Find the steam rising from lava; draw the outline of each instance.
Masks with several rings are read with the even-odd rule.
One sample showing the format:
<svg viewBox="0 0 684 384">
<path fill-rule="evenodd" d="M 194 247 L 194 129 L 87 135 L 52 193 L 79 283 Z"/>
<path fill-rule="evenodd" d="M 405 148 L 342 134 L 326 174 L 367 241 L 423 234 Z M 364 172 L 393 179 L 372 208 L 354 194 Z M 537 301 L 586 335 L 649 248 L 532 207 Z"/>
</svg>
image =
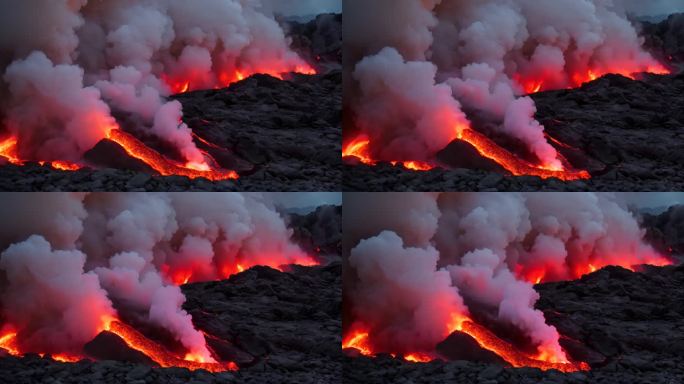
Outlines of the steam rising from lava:
<svg viewBox="0 0 684 384">
<path fill-rule="evenodd" d="M 182 0 L 119 1 L 62 0 L 58 1 L 27 0 L 22 2 L 0 1 L 0 70 L 4 83 L 0 87 L 2 95 L 3 131 L 0 137 L 5 145 L 8 137 L 17 142 L 10 148 L 4 148 L 0 154 L 11 161 L 67 161 L 82 164 L 82 155 L 117 126 L 112 114 L 126 113 L 143 134 L 155 137 L 176 148 L 185 168 L 208 170 L 211 164 L 206 154 L 197 149 L 191 130 L 181 122 L 182 108 L 179 102 L 165 100 L 171 93 L 222 87 L 256 73 L 267 73 L 278 77 L 289 72 L 316 73 L 311 67 L 289 48 L 289 40 L 271 14 L 262 13 L 259 2 L 236 0 L 207 0 L 197 4 Z"/>
<path fill-rule="evenodd" d="M 16 334 L 8 344 L 15 353 L 35 352 L 80 357 L 83 346 L 103 330 L 111 330 L 113 321 L 133 318 L 166 330 L 188 351 L 185 360 L 206 363 L 216 363 L 201 331 L 195 329 L 190 315 L 182 308 L 185 298 L 178 286 L 183 283 L 221 279 L 256 265 L 267 265 L 278 269 L 281 265 L 318 263 L 290 241 L 291 231 L 266 197 L 252 194 L 97 194 L 5 195 L 1 204 L 4 211 L 23 218 L 14 223 L 9 219 L 0 222 L 0 269 L 6 277 L 6 285 L 1 290 L 2 325 L 0 337 Z M 162 353 L 163 361 L 176 361 Z M 125 332 L 136 340 L 141 336 Z"/>
<path fill-rule="evenodd" d="M 554 368 L 571 371 L 586 368 L 571 362 L 559 343 L 560 336 L 555 328 L 547 324 L 542 312 L 533 307 L 539 296 L 532 286 L 536 283 L 577 278 L 607 265 L 618 265 L 631 269 L 640 264 L 664 265 L 671 262 L 642 241 L 644 235 L 635 218 L 609 194 L 572 193 L 568 194 L 544 193 L 516 194 L 353 194 L 345 198 L 344 227 L 353 229 L 345 232 L 345 247 L 351 272 L 344 284 L 349 300 L 351 319 L 345 326 L 344 346 L 358 348 L 364 355 L 385 352 L 420 361 L 436 357 L 435 346 L 456 330 L 468 333 L 484 347 L 498 354 L 514 366 L 538 366 L 543 369 Z M 495 324 L 516 329 L 529 341 L 512 349 L 510 342 L 498 339 L 486 326 Z"/>
<path fill-rule="evenodd" d="M 351 70 L 346 75 L 352 84 L 347 98 L 355 115 L 354 131 L 348 134 L 343 155 L 357 157 L 368 165 L 381 161 L 405 164 L 418 160 L 434 168 L 436 154 L 454 140 L 463 139 L 463 130 L 486 128 L 491 131 L 526 145 L 528 153 L 519 156 L 501 151 L 497 157 L 482 149 L 493 145 L 485 135 L 478 143 L 469 142 L 484 156 L 494 160 L 512 173 L 575 179 L 589 177 L 586 173 L 573 172 L 572 167 L 546 139 L 543 126 L 534 119 L 536 108 L 532 99 L 523 95 L 543 90 L 575 87 L 608 73 L 618 73 L 630 77 L 639 72 L 669 73 L 667 69 L 642 49 L 642 41 L 621 8 L 600 0 L 563 0 L 544 2 L 532 0 L 379 0 L 370 6 L 363 0 L 350 0 L 345 11 L 348 15 L 345 25 L 346 66 Z M 359 137 L 368 142 L 362 153 L 358 152 Z M 509 164 L 514 161 L 525 162 L 524 166 Z"/>
</svg>

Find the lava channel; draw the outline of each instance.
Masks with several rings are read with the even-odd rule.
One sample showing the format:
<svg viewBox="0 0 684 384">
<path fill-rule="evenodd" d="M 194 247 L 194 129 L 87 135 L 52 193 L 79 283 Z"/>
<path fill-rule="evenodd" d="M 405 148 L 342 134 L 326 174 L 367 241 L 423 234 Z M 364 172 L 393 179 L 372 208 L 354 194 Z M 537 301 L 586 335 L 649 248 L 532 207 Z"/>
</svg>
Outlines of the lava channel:
<svg viewBox="0 0 684 384">
<path fill-rule="evenodd" d="M 158 152 L 144 144 L 140 140 L 120 129 L 110 129 L 107 133 L 107 138 L 123 147 L 126 152 L 132 157 L 141 160 L 163 176 L 168 176 L 175 175 L 188 177 L 192 179 L 203 177 L 209 180 L 214 181 L 226 180 L 239 178 L 238 174 L 234 171 L 230 170 L 225 170 L 207 165 L 198 166 L 186 165 L 179 165 L 167 159 Z M 214 162 L 206 152 L 204 156 L 210 159 Z"/>
<path fill-rule="evenodd" d="M 568 161 L 558 154 L 560 160 L 563 165 L 561 169 L 554 169 L 547 167 L 537 166 L 519 158 L 484 135 L 470 128 L 456 127 L 457 139 L 467 142 L 475 148 L 480 155 L 495 162 L 515 176 L 537 176 L 544 179 L 555 178 L 566 181 L 570 181 L 591 178 L 590 174 L 584 170 L 573 170 Z M 343 148 L 343 158 L 354 157 L 363 163 L 369 165 L 376 165 L 377 163 L 370 154 L 371 141 L 367 137 L 361 136 L 347 143 Z M 429 163 L 419 162 L 399 162 L 393 161 L 393 165 L 402 164 L 405 168 L 420 171 L 430 170 L 435 167 Z"/>
</svg>

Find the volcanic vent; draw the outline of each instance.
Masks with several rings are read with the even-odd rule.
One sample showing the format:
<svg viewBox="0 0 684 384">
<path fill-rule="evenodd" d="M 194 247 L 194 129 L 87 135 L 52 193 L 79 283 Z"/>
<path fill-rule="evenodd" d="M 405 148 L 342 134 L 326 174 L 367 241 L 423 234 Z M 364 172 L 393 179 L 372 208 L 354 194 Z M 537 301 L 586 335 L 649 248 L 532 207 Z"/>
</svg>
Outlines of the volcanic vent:
<svg viewBox="0 0 684 384">
<path fill-rule="evenodd" d="M 282 24 L 262 5 L 231 0 L 207 3 L 194 7 L 182 1 L 166 0 L 146 3 L 96 2 L 10 6 L 2 12 L 4 28 L 17 30 L 0 47 L 1 90 L 3 96 L 0 135 L 0 164 L 6 176 L 20 182 L 23 174 L 34 175 L 31 184 L 19 188 L 8 185 L 6 189 L 132 190 L 145 189 L 238 189 L 283 190 L 282 186 L 267 188 L 237 181 L 259 172 L 273 171 L 272 184 L 278 184 L 286 172 L 277 167 L 286 160 L 270 144 L 277 139 L 282 146 L 316 146 L 319 150 L 337 152 L 329 133 L 335 130 L 339 117 L 333 118 L 339 76 L 324 75 L 331 70 L 331 56 L 295 52 Z M 334 183 L 320 168 L 329 165 L 326 157 L 308 155 L 308 164 L 292 155 L 289 162 L 321 177 L 308 177 L 311 183 L 324 185 Z M 46 15 L 41 27 L 26 31 L 35 12 Z M 301 132 L 314 130 L 325 140 Z M 255 75 L 268 76 L 269 81 L 251 79 Z M 241 86 L 227 89 L 230 85 L 247 82 Z M 171 97 L 176 94 L 191 95 L 184 98 Z M 53 183 L 56 178 L 65 179 L 63 183 Z"/>
<path fill-rule="evenodd" d="M 592 194 L 375 194 L 355 193 L 345 200 L 345 228 L 350 228 L 343 241 L 346 258 L 343 346 L 352 375 L 381 375 L 405 364 L 434 362 L 433 366 L 452 361 L 472 361 L 474 366 L 488 364 L 496 377 L 503 367 L 577 373 L 601 367 L 605 360 L 600 359 L 569 324 L 557 327 L 558 314 L 541 310 L 539 287 L 555 281 L 586 280 L 588 275 L 618 266 L 627 273 L 644 270 L 644 265 L 666 266 L 673 263 L 673 257 L 657 251 L 643 240 L 644 234 L 636 219 L 614 195 Z"/>
<path fill-rule="evenodd" d="M 349 9 L 355 25 L 347 30 L 345 42 L 349 71 L 345 74 L 351 84 L 347 96 L 343 156 L 346 160 L 345 186 L 347 190 L 382 190 L 402 188 L 412 190 L 475 190 L 536 188 L 542 186 L 572 189 L 589 189 L 594 177 L 602 177 L 620 166 L 597 154 L 598 141 L 566 133 L 580 119 L 566 120 L 559 118 L 565 108 L 562 104 L 549 107 L 540 100 L 551 91 L 568 96 L 582 91 L 607 75 L 619 75 L 634 86 L 649 89 L 640 80 L 661 77 L 662 84 L 673 78 L 668 76 L 677 66 L 672 57 L 649 53 L 637 31 L 641 28 L 628 19 L 622 5 L 591 0 L 551 2 L 542 5 L 526 0 L 509 1 L 447 1 L 427 3 L 407 2 L 398 8 L 386 1 L 369 10 L 361 1 L 351 1 Z M 596 118 L 591 99 L 581 104 L 564 106 L 575 108 L 578 115 Z M 401 14 L 397 25 L 382 21 L 388 9 Z M 620 103 L 621 99 L 607 97 L 597 102 Z M 619 110 L 623 119 L 630 116 L 629 108 Z M 602 119 L 601 127 L 611 126 L 611 121 Z M 630 154 L 628 145 L 619 151 Z M 619 89 L 608 93 L 628 93 Z M 600 128 L 593 124 L 587 130 Z M 603 134 L 605 141 L 613 136 Z"/>
<path fill-rule="evenodd" d="M 216 379 L 231 377 L 230 372 L 262 365 L 254 374 L 264 374 L 263 361 L 306 353 L 306 342 L 292 343 L 277 335 L 301 331 L 302 323 L 316 321 L 307 317 L 314 312 L 292 307 L 315 304 L 320 322 L 337 323 L 338 330 L 331 329 L 328 338 L 339 339 L 339 315 L 316 300 L 332 300 L 327 293 L 338 293 L 333 280 L 339 280 L 339 266 L 315 267 L 321 259 L 334 259 L 336 219 L 329 223 L 328 237 L 298 235 L 303 246 L 313 245 L 315 250 L 309 253 L 293 242 L 292 233 L 267 196 L 244 194 L 93 194 L 87 195 L 51 194 L 33 196 L 3 195 L 3 210 L 23 218 L 19 225 L 2 224 L 0 267 L 3 272 L 0 326 L 0 378 L 25 365 L 42 368 L 34 370 L 36 380 L 59 362 L 68 363 L 59 370 L 65 373 L 83 366 L 106 369 L 150 373 L 149 368 L 173 368 L 168 371 L 158 371 L 152 376 L 181 378 L 208 372 L 217 374 Z M 321 370 L 308 375 L 336 375 L 323 353 L 319 353 Z M 301 300 L 302 284 L 325 293 L 315 299 Z M 326 209 L 320 208 L 303 221 L 315 224 Z M 312 333 L 318 346 L 324 345 L 321 334 Z M 304 315 L 272 315 L 274 310 L 282 314 L 293 310 Z M 264 298 L 267 292 L 280 292 L 278 297 Z M 104 360 L 121 361 L 118 365 L 106 364 Z M 275 364 L 276 377 L 282 368 Z M 339 348 L 333 341 L 329 349 Z"/>
</svg>

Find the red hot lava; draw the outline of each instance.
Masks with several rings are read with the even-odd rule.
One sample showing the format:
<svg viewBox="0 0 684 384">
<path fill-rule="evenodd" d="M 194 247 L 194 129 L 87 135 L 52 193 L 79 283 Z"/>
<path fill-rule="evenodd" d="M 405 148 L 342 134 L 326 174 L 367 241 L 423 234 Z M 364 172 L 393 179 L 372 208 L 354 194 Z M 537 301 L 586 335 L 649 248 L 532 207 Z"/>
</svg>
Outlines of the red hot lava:
<svg viewBox="0 0 684 384">
<path fill-rule="evenodd" d="M 203 369 L 212 372 L 220 372 L 239 369 L 234 362 L 225 362 L 207 361 L 197 354 L 189 353 L 183 357 L 177 356 L 169 351 L 158 343 L 148 338 L 132 327 L 117 319 L 103 318 L 102 321 L 101 331 L 106 331 L 114 334 L 120 337 L 126 344 L 130 348 L 143 354 L 162 367 L 180 367 L 192 370 Z M 15 331 L 9 330 L 0 335 L 0 348 L 5 350 L 12 355 L 19 356 L 23 355 L 17 339 L 18 335 Z M 53 354 L 49 356 L 56 361 L 67 362 L 76 362 L 85 359 L 85 356 L 73 354 Z M 47 355 L 40 352 L 40 356 L 44 357 Z"/>
</svg>

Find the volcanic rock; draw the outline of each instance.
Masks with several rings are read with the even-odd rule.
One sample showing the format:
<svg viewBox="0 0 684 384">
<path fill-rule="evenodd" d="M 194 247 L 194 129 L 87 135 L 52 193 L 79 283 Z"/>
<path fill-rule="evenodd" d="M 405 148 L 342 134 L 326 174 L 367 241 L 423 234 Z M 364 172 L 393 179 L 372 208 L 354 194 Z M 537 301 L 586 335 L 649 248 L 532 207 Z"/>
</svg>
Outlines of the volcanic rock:
<svg viewBox="0 0 684 384">
<path fill-rule="evenodd" d="M 634 272 L 618 267 L 608 267 L 574 281 L 540 284 L 535 287 L 541 297 L 536 307 L 543 311 L 548 323 L 556 327 L 563 337 L 559 340 L 571 357 L 589 362 L 592 370 L 565 374 L 554 370 L 544 371 L 534 368 L 503 368 L 499 365 L 460 361 L 445 362 L 440 359 L 429 363 L 413 363 L 385 356 L 376 358 L 360 357 L 345 357 L 344 383 L 424 382 L 429 383 L 457 382 L 496 383 L 684 383 L 684 308 L 684 266 L 662 267 L 644 267 L 642 272 Z"/>
<path fill-rule="evenodd" d="M 314 211 L 306 215 L 290 214 L 290 224 L 294 231 L 293 238 L 302 249 L 310 253 L 314 253 L 323 255 L 329 258 L 341 254 L 342 230 L 341 218 L 342 216 L 342 206 L 321 206 Z"/>
</svg>

